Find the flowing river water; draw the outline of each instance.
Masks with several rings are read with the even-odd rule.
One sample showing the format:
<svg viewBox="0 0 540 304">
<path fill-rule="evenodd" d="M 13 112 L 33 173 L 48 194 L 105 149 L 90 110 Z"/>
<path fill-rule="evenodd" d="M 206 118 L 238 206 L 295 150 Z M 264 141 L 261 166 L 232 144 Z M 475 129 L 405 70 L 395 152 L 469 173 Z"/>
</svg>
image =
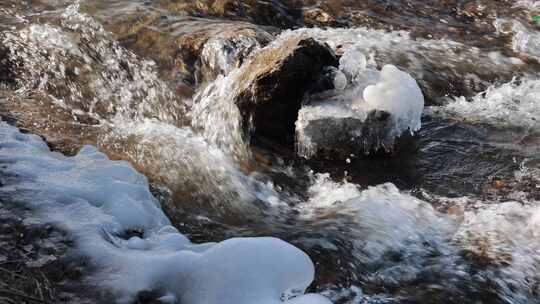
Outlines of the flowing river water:
<svg viewBox="0 0 540 304">
<path fill-rule="evenodd" d="M 235 237 L 275 236 L 305 251 L 315 265 L 315 278 L 308 291 L 325 295 L 335 303 L 540 303 L 540 2 L 536 1 L 307 1 L 144 1 L 134 0 L 86 1 L 42 0 L 31 1 L 3 0 L 0 4 L 0 58 L 9 58 L 0 67 L 0 112 L 2 120 L 43 137 L 51 149 L 74 156 L 83 144 L 93 145 L 112 159 L 125 160 L 150 180 L 152 190 L 173 225 L 194 243 L 216 242 Z M 394 64 L 411 75 L 419 83 L 426 100 L 421 129 L 393 154 L 366 155 L 343 160 L 325 159 L 307 160 L 296 155 L 294 148 L 256 137 L 246 144 L 238 111 L 228 96 L 242 85 L 243 61 L 265 47 L 279 46 L 280 40 L 292 36 L 307 36 L 326 44 L 339 55 L 358 52 L 380 64 Z M 250 35 L 227 41 L 227 32 L 250 31 Z M 194 41 L 205 35 L 219 37 L 199 45 Z M 355 69 L 355 61 L 340 62 L 348 68 Z"/>
</svg>

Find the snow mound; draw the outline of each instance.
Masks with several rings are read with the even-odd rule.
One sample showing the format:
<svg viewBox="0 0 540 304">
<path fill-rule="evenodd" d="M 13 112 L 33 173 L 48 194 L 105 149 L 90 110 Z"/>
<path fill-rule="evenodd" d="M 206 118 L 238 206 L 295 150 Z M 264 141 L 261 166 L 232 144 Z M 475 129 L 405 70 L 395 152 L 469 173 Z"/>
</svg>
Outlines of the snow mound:
<svg viewBox="0 0 540 304">
<path fill-rule="evenodd" d="M 67 157 L 57 153 L 50 152 L 47 146 L 39 137 L 21 133 L 18 129 L 0 122 L 0 161 L 6 174 L 14 175 L 19 181 L 16 186 L 4 187 L 0 191 L 17 198 L 27 207 L 36 211 L 43 222 L 55 224 L 71 234 L 80 253 L 89 258 L 97 270 L 96 284 L 112 289 L 119 303 L 126 303 L 134 300 L 138 292 L 151 291 L 159 293 L 162 302 L 235 304 L 320 303 L 330 303 L 324 297 L 317 295 L 302 295 L 314 277 L 314 266 L 307 255 L 292 245 L 275 238 L 244 238 L 232 239 L 217 243 L 193 244 L 173 227 L 150 192 L 146 177 L 136 172 L 128 163 L 112 161 L 93 147 L 85 146 L 75 157 Z M 141 232 L 135 236 L 128 237 L 132 231 Z"/>
<path fill-rule="evenodd" d="M 424 105 L 424 99 L 422 93 L 415 80 L 408 74 L 391 65 L 385 65 L 381 71 L 379 81 L 374 85 L 368 86 L 363 92 L 364 101 L 373 108 L 386 111 L 390 113 L 394 119 L 395 125 L 394 134 L 398 135 L 408 129 L 412 131 L 420 130 L 421 124 L 421 117 Z"/>
</svg>

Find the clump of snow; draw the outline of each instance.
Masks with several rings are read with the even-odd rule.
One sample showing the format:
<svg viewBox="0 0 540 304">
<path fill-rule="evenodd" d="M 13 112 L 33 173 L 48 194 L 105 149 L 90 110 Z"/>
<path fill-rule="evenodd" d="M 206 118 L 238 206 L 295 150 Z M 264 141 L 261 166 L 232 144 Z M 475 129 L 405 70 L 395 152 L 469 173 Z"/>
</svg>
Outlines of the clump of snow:
<svg viewBox="0 0 540 304">
<path fill-rule="evenodd" d="M 18 184 L 0 189 L 4 194 L 16 196 L 27 207 L 36 211 L 43 222 L 57 225 L 72 235 L 77 249 L 91 260 L 97 271 L 95 282 L 111 289 L 120 303 L 132 302 L 138 292 L 151 290 L 160 293 L 163 301 L 197 304 L 229 304 L 330 303 L 324 297 L 317 295 L 302 295 L 314 276 L 314 266 L 307 255 L 295 247 L 276 238 L 254 238 L 232 239 L 217 243 L 193 244 L 175 229 L 161 210 L 157 201 L 149 192 L 147 179 L 132 168 L 128 163 L 112 161 L 93 147 L 85 146 L 75 157 L 67 157 L 57 153 L 50 152 L 47 146 L 39 137 L 22 133 L 17 129 L 2 122 L 0 126 L 0 162 L 5 173 L 16 176 Z M 125 241 L 123 237 L 130 231 L 141 231 L 141 237 L 134 236 Z"/>
<path fill-rule="evenodd" d="M 458 117 L 469 121 L 501 126 L 508 126 L 521 127 L 537 131 L 540 130 L 540 81 L 536 79 L 528 78 L 520 80 L 516 79 L 508 83 L 498 86 L 492 86 L 486 91 L 473 97 L 470 101 L 464 97 L 457 98 L 447 105 L 440 108 L 434 108 L 435 112 L 450 117 Z"/>
<path fill-rule="evenodd" d="M 421 117 L 424 105 L 424 98 L 421 91 L 416 82 L 411 76 L 392 65 L 386 65 L 382 68 L 379 80 L 376 84 L 366 87 L 363 93 L 364 99 L 368 105 L 375 109 L 387 111 L 391 114 L 395 122 L 395 134 L 398 135 L 406 130 L 415 131 L 419 130 L 421 126 Z"/>
</svg>

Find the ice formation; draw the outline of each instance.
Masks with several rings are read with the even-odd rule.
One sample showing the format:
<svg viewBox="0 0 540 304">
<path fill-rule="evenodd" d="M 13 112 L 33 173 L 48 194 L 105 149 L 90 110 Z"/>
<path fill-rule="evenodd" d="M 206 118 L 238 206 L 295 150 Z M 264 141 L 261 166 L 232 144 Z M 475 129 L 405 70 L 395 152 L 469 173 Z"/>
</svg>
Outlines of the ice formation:
<svg viewBox="0 0 540 304">
<path fill-rule="evenodd" d="M 477 122 L 500 126 L 505 126 L 522 127 L 537 132 L 540 128 L 540 81 L 536 79 L 526 78 L 527 79 L 517 80 L 498 86 L 492 86 L 485 92 L 477 95 L 470 100 L 464 97 L 457 98 L 446 106 L 441 108 L 435 108 L 436 112 L 452 117 L 456 116 L 471 122 Z"/>
<path fill-rule="evenodd" d="M 398 135 L 406 130 L 415 131 L 421 128 L 421 117 L 424 105 L 424 98 L 421 91 L 416 82 L 410 75 L 398 69 L 392 65 L 387 65 L 382 68 L 379 80 L 376 84 L 366 87 L 363 93 L 364 100 L 371 108 L 386 111 L 392 115 L 395 124 L 394 135 Z"/>
<path fill-rule="evenodd" d="M 149 191 L 147 179 L 124 162 L 114 162 L 91 146 L 85 146 L 74 158 L 51 152 L 46 144 L 37 136 L 22 133 L 17 129 L 2 122 L 0 126 L 0 159 L 5 174 L 13 174 L 18 181 L 16 185 L 4 187 L 0 191 L 18 199 L 25 207 L 35 210 L 43 223 L 52 223 L 68 232 L 75 241 L 75 247 L 97 267 L 95 282 L 111 289 L 120 302 L 131 302 L 138 292 L 152 290 L 161 294 L 161 300 L 191 304 L 245 304 L 262 303 L 267 304 L 290 303 L 300 304 L 329 303 L 324 297 L 317 295 L 302 295 L 314 276 L 314 266 L 306 254 L 289 244 L 274 238 L 254 238 L 232 239 L 217 243 L 193 244 L 172 226 Z M 130 231 L 141 231 L 143 235 L 124 238 Z"/>
<path fill-rule="evenodd" d="M 304 157 L 309 158 L 317 154 L 322 150 L 345 150 L 343 155 L 355 154 L 382 149 L 389 151 L 393 149 L 395 139 L 406 132 L 413 132 L 419 130 L 421 126 L 421 117 L 424 106 L 424 97 L 415 80 L 408 74 L 391 65 L 385 65 L 379 72 L 372 61 L 369 65 L 364 55 L 354 50 L 345 53 L 341 59 L 339 70 L 335 73 L 334 81 L 336 89 L 331 97 L 324 96 L 320 97 L 321 101 L 316 101 L 303 107 L 300 111 L 296 125 L 297 149 L 299 154 Z"/>
</svg>

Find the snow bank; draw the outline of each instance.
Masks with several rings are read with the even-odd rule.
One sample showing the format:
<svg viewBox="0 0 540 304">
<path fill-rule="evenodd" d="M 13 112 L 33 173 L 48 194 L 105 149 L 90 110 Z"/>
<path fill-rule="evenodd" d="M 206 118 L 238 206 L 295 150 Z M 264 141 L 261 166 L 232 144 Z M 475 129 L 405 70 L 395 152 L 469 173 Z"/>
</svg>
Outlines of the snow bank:
<svg viewBox="0 0 540 304">
<path fill-rule="evenodd" d="M 147 179 L 124 162 L 114 162 L 92 147 L 86 146 L 75 157 L 66 157 L 57 153 L 50 152 L 46 144 L 37 136 L 24 134 L 17 129 L 2 122 L 0 126 L 0 162 L 5 173 L 15 175 L 19 181 L 15 186 L 1 188 L 2 192 L 24 202 L 25 206 L 37 211 L 42 222 L 55 224 L 70 233 L 76 242 L 76 248 L 84 255 L 88 257 L 97 268 L 96 283 L 113 290 L 120 303 L 132 302 L 139 291 L 153 291 L 159 294 L 163 302 L 233 304 L 330 303 L 320 295 L 301 295 L 314 278 L 314 266 L 306 254 L 289 244 L 274 238 L 255 238 L 231 239 L 219 243 L 193 244 L 172 226 L 149 191 Z M 140 231 L 141 235 L 128 237 L 131 231 Z"/>
</svg>

